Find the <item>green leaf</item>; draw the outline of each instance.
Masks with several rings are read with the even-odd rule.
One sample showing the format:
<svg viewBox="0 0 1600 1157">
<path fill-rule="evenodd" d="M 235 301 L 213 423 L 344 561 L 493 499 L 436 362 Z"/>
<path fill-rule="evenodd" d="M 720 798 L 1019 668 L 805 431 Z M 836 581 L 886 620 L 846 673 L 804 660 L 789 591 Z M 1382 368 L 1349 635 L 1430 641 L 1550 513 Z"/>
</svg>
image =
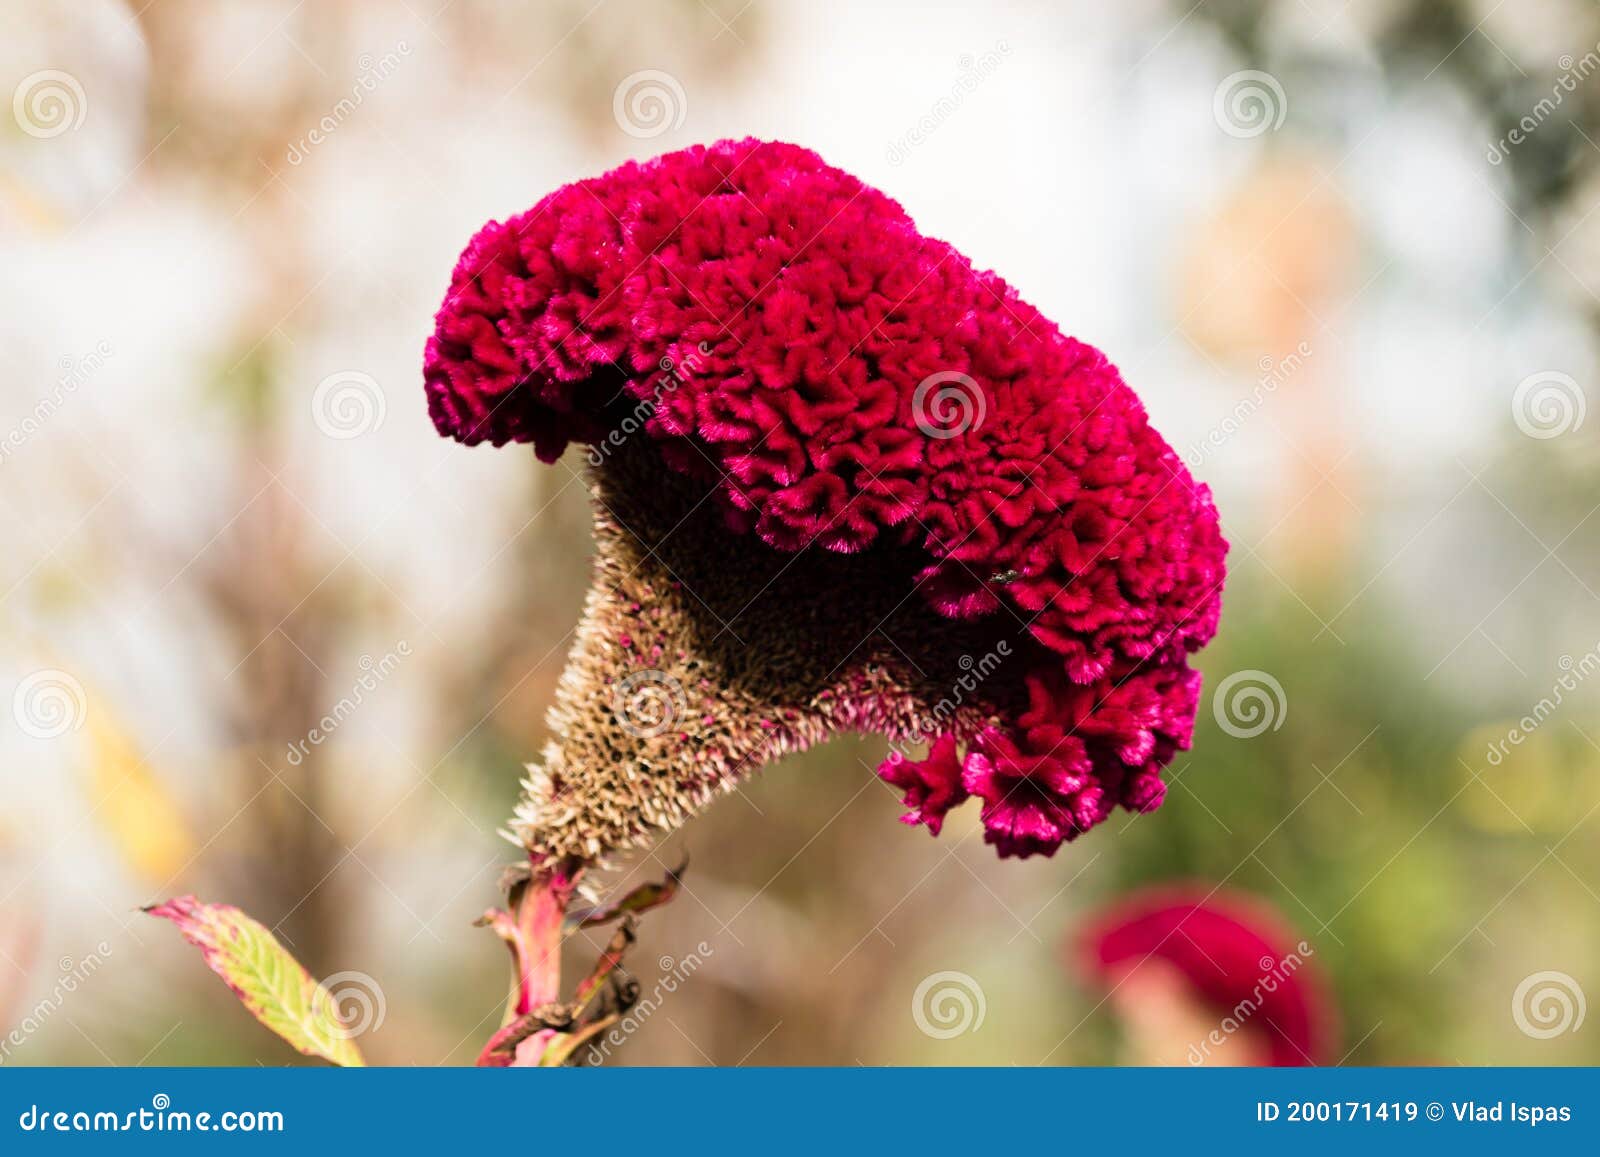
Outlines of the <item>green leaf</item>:
<svg viewBox="0 0 1600 1157">
<path fill-rule="evenodd" d="M 306 971 L 266 928 L 234 906 L 200 902 L 190 894 L 144 909 L 148 914 L 173 921 L 185 939 L 200 949 L 208 966 L 219 975 L 249 1011 L 262 1024 L 304 1054 L 318 1056 L 342 1066 L 357 1067 L 366 1065 L 347 1028 L 338 1017 L 336 1001 Z"/>
</svg>

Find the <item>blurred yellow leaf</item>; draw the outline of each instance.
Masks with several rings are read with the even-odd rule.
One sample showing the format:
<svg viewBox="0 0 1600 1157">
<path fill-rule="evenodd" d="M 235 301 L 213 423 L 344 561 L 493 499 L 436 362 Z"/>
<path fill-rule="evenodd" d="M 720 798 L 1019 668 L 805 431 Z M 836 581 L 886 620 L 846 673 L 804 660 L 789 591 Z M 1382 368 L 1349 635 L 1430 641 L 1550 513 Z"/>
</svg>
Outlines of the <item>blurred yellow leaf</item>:
<svg viewBox="0 0 1600 1157">
<path fill-rule="evenodd" d="M 35 233 L 49 233 L 57 231 L 65 220 L 62 212 L 49 201 L 37 195 L 12 174 L 0 169 L 0 205 L 7 209 L 14 219 Z"/>
<path fill-rule="evenodd" d="M 168 885 L 193 856 L 195 844 L 178 806 L 159 778 L 151 770 L 132 739 L 103 709 L 90 713 L 87 725 L 92 755 L 88 778 L 88 791 L 96 820 L 110 837 L 126 861 L 141 877 L 158 885 Z"/>
</svg>

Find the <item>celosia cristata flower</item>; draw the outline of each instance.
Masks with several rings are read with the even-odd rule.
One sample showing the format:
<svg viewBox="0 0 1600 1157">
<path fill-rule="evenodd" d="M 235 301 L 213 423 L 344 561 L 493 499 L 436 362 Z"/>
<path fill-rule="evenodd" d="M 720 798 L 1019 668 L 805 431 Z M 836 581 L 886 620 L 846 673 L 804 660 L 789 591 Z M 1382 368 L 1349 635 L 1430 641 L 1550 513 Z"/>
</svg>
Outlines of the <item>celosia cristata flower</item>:
<svg viewBox="0 0 1600 1157">
<path fill-rule="evenodd" d="M 1076 958 L 1091 983 L 1111 989 L 1113 1001 L 1130 1016 L 1151 1021 L 1155 1038 L 1148 1047 L 1171 1055 L 1140 1059 L 1200 1064 L 1227 1049 L 1230 1056 L 1257 1057 L 1249 1063 L 1277 1066 L 1317 1065 L 1331 1061 L 1335 1015 L 1318 970 L 1310 961 L 1314 949 L 1290 933 L 1275 914 L 1248 896 L 1195 885 L 1155 888 L 1116 900 L 1095 916 L 1076 939 Z M 1192 1005 L 1198 1017 L 1162 1013 L 1173 1002 Z"/>
<path fill-rule="evenodd" d="M 1215 632 L 1225 549 L 1208 489 L 1192 479 L 1102 353 L 1062 333 L 995 274 L 977 270 L 948 244 L 920 235 L 895 201 L 793 145 L 746 140 L 693 148 L 560 188 L 523 215 L 484 227 L 462 255 L 425 356 L 427 400 L 437 429 L 466 443 L 526 441 L 551 463 L 574 441 L 589 443 L 598 550 L 595 581 L 551 718 L 554 735 L 513 826 L 534 856 L 593 857 L 681 818 L 767 761 L 844 729 L 933 744 L 920 762 L 891 755 L 879 772 L 905 794 L 909 819 L 938 830 L 949 808 L 977 795 L 988 840 L 1004 855 L 1050 853 L 1121 806 L 1148 811 L 1164 798 L 1160 769 L 1190 741 L 1200 682 L 1185 660 Z"/>
</svg>

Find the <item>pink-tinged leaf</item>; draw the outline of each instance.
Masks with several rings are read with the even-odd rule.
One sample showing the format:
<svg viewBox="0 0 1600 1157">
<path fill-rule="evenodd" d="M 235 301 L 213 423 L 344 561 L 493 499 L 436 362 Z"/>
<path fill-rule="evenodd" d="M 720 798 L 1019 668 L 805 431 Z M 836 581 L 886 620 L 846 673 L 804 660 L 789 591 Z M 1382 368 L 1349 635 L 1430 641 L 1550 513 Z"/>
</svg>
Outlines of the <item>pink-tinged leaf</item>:
<svg viewBox="0 0 1600 1157">
<path fill-rule="evenodd" d="M 621 1012 L 613 1012 L 588 1023 L 580 1030 L 558 1038 L 549 1045 L 539 1057 L 539 1067 L 560 1067 L 566 1065 L 582 1046 L 607 1029 L 620 1022 L 622 1018 Z"/>
<path fill-rule="evenodd" d="M 573 1003 L 576 1012 L 583 1012 L 612 975 L 621 968 L 625 954 L 636 939 L 631 920 L 625 920 L 615 933 L 589 975 L 576 987 Z"/>
<path fill-rule="evenodd" d="M 613 903 L 599 907 L 574 911 L 568 915 L 569 921 L 579 927 L 592 927 L 607 923 L 625 915 L 640 913 L 669 902 L 680 888 L 682 877 L 688 866 L 688 859 L 686 855 L 678 867 L 670 870 L 662 880 L 638 886 Z"/>
<path fill-rule="evenodd" d="M 190 894 L 144 909 L 149 914 L 173 921 L 185 939 L 200 949 L 207 965 L 220 976 L 251 1014 L 262 1024 L 304 1054 L 321 1057 L 341 1066 L 356 1067 L 366 1064 L 338 1015 L 336 1001 L 320 986 L 266 928 L 233 906 L 200 902 Z"/>
<path fill-rule="evenodd" d="M 520 1053 L 530 1047 L 535 1057 L 541 1054 L 552 1039 L 572 1028 L 571 1012 L 559 1004 L 551 1004 L 527 1014 L 516 1017 L 496 1032 L 482 1051 L 476 1063 L 480 1067 L 507 1067 L 515 1064 Z"/>
</svg>

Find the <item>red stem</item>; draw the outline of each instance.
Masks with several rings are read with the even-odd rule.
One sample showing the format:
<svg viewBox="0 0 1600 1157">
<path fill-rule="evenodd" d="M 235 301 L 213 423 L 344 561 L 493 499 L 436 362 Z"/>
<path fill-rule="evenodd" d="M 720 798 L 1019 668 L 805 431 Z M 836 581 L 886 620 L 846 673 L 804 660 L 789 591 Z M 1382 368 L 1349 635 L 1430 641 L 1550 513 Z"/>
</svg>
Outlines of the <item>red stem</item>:
<svg viewBox="0 0 1600 1157">
<path fill-rule="evenodd" d="M 558 1000 L 560 993 L 560 955 L 562 923 L 582 869 L 568 862 L 544 877 L 536 871 L 522 887 L 516 898 L 515 920 L 517 939 L 518 990 L 514 1012 L 523 1015 L 541 1006 Z"/>
<path fill-rule="evenodd" d="M 481 922 L 492 928 L 506 943 L 511 954 L 516 987 L 506 1021 L 480 1054 L 478 1064 L 492 1066 L 537 1066 L 555 1032 L 549 1029 L 530 1030 L 524 1021 L 533 1012 L 560 1000 L 560 952 L 564 919 L 582 870 L 582 863 L 570 859 L 549 870 L 532 869 L 526 879 L 511 886 L 508 911 L 496 909 L 486 913 Z"/>
</svg>

